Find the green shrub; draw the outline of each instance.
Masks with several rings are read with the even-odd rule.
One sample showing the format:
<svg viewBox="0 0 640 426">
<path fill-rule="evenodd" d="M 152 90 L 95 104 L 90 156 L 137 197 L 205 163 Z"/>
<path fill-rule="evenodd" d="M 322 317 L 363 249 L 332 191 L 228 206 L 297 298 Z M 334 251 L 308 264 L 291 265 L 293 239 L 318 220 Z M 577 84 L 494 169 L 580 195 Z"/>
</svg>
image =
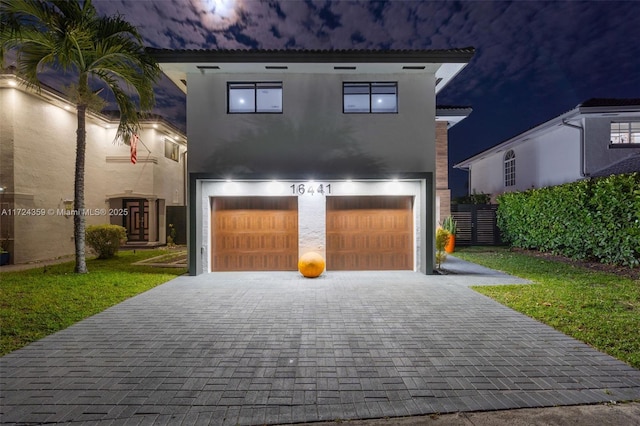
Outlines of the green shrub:
<svg viewBox="0 0 640 426">
<path fill-rule="evenodd" d="M 446 259 L 446 255 L 445 247 L 449 241 L 451 234 L 448 230 L 442 228 L 438 228 L 436 232 L 436 267 L 440 270 L 441 265 Z"/>
<path fill-rule="evenodd" d="M 457 223 L 453 218 L 452 216 L 448 216 L 443 222 L 442 227 L 443 229 L 448 230 L 450 234 L 455 236 L 457 231 Z"/>
<path fill-rule="evenodd" d="M 498 225 L 505 241 L 516 247 L 548 251 L 576 259 L 596 259 L 604 263 L 619 264 L 633 267 L 640 265 L 640 173 L 585 180 L 553 187 L 529 190 L 525 192 L 507 193 L 498 197 Z"/>
<path fill-rule="evenodd" d="M 120 245 L 127 241 L 126 229 L 124 227 L 116 225 L 93 225 L 86 228 L 86 243 L 96 252 L 98 259 L 107 259 L 115 256 L 119 249 Z"/>
</svg>

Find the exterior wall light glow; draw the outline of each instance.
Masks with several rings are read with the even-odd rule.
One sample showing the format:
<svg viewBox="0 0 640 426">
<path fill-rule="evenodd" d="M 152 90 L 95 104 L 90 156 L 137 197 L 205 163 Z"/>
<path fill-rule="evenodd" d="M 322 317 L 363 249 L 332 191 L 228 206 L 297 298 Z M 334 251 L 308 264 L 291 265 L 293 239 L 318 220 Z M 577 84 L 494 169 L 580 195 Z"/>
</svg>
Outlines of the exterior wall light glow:
<svg viewBox="0 0 640 426">
<path fill-rule="evenodd" d="M 399 183 L 398 179 L 394 179 L 387 183 L 387 189 L 394 195 L 400 188 L 400 181 Z"/>
<path fill-rule="evenodd" d="M 17 81 L 16 81 L 12 79 L 8 81 L 9 86 L 13 87 L 17 87 Z"/>
<path fill-rule="evenodd" d="M 272 180 L 267 186 L 267 190 L 269 194 L 273 195 L 280 194 L 282 191 L 282 184 L 276 180 Z"/>
<path fill-rule="evenodd" d="M 223 191 L 227 194 L 232 194 L 236 192 L 237 192 L 237 184 L 230 179 L 228 179 L 225 183 L 223 187 Z"/>
</svg>

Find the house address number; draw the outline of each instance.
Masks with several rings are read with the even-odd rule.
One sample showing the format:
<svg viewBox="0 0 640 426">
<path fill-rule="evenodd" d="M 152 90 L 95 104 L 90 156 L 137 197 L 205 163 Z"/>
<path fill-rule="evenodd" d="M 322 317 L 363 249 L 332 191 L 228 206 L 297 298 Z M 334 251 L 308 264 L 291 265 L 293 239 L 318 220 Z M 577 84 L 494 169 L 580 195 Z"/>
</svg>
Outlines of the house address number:
<svg viewBox="0 0 640 426">
<path fill-rule="evenodd" d="M 332 192 L 331 184 L 321 184 L 317 185 L 300 183 L 301 184 L 294 184 L 290 185 L 291 190 L 293 195 L 312 195 L 316 194 L 323 195 L 330 195 Z"/>
</svg>

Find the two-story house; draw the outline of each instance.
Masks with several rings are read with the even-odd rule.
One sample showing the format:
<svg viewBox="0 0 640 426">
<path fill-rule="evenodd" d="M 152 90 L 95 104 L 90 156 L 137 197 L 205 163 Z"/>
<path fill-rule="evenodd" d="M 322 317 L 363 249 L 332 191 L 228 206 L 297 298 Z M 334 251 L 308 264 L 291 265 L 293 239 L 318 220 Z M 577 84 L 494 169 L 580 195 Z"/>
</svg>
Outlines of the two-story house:
<svg viewBox="0 0 640 426">
<path fill-rule="evenodd" d="M 571 110 L 547 121 L 453 166 L 469 172 L 469 192 L 492 194 L 493 199 L 501 193 L 557 185 L 586 178 L 640 171 L 640 99 L 589 99 Z"/>
<path fill-rule="evenodd" d="M 187 132 L 189 139 L 189 266 L 191 274 L 236 270 L 297 270 L 297 258 L 310 250 L 324 255 L 328 270 L 411 270 L 432 273 L 434 265 L 434 234 L 436 226 L 435 177 L 436 169 L 436 94 L 471 60 L 473 48 L 446 50 L 397 51 L 237 50 L 152 50 L 163 70 L 187 94 Z"/>
<path fill-rule="evenodd" d="M 11 253 L 11 263 L 24 263 L 60 257 L 74 253 L 72 208 L 73 204 L 76 136 L 77 120 L 74 105 L 61 93 L 50 87 L 37 91 L 22 84 L 16 75 L 9 71 L 0 75 L 0 201 L 0 241 Z M 130 146 L 114 143 L 118 120 L 108 115 L 89 113 L 87 119 L 87 143 L 85 173 L 85 200 L 87 225 L 110 223 L 126 227 L 130 244 L 152 246 L 166 243 L 167 213 L 174 209 L 180 214 L 180 206 L 185 206 L 186 138 L 178 129 L 159 117 L 148 117 L 143 120 L 137 148 L 137 163 L 132 165 Z"/>
</svg>

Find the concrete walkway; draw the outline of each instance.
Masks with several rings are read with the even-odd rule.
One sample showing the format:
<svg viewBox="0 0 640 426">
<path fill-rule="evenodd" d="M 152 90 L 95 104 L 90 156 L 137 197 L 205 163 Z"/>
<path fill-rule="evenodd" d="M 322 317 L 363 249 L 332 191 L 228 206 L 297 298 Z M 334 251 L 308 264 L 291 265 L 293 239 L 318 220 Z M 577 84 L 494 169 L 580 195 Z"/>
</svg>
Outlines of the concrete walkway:
<svg viewBox="0 0 640 426">
<path fill-rule="evenodd" d="M 317 279 L 305 279 L 296 273 L 221 273 L 178 278 L 0 359 L 2 422 L 7 423 L 170 424 L 251 425 L 375 418 L 583 404 L 640 399 L 640 371 L 468 289 L 471 284 L 522 282 L 518 279 L 460 263 L 458 270 L 442 276 L 427 276 L 410 272 L 329 272 Z"/>
</svg>

